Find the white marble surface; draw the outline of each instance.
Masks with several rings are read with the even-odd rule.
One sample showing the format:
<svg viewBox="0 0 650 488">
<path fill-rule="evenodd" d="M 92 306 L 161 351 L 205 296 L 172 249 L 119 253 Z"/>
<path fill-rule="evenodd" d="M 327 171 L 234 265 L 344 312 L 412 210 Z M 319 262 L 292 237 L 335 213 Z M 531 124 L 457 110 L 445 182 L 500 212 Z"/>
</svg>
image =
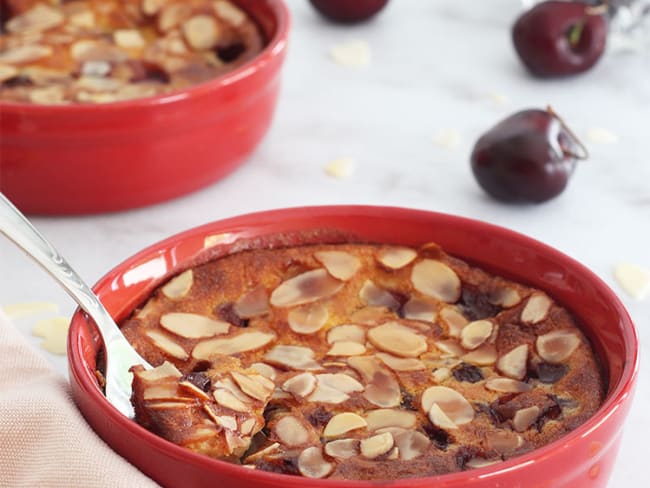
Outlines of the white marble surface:
<svg viewBox="0 0 650 488">
<path fill-rule="evenodd" d="M 624 260 L 650 269 L 650 52 L 632 54 L 608 51 L 596 68 L 579 77 L 556 81 L 538 81 L 525 74 L 511 47 L 509 28 L 520 8 L 519 0 L 472 1 L 468 0 L 395 0 L 372 22 L 352 27 L 333 26 L 318 17 L 305 0 L 288 0 L 293 14 L 293 29 L 282 94 L 273 128 L 247 164 L 224 180 L 208 188 L 175 201 L 123 213 L 71 218 L 34 218 L 34 222 L 89 282 L 95 282 L 111 267 L 148 244 L 195 225 L 255 210 L 316 204 L 375 204 L 405 206 L 463 215 L 514 229 L 546 242 L 584 263 L 614 288 L 629 309 L 640 334 L 642 360 L 650 351 L 650 298 L 638 302 L 627 296 L 613 279 L 613 268 Z M 468 158 L 475 138 L 497 121 L 516 110 L 551 105 L 581 137 L 594 127 L 603 127 L 619 136 L 619 143 L 607 144 L 587 142 L 592 158 L 579 165 L 567 189 L 559 198 L 537 206 L 502 205 L 485 196 L 472 178 Z M 0 304 L 45 300 L 59 304 L 63 315 L 69 315 L 74 307 L 69 298 L 44 273 L 5 240 L 0 240 Z M 610 487 L 645 486 L 650 398 L 650 366 L 643 360 L 636 398 L 627 426 L 624 442 Z M 331 46 L 350 39 L 366 40 L 372 48 L 372 64 L 361 68 L 345 68 L 330 61 L 327 54 Z M 326 162 L 344 156 L 356 159 L 356 172 L 341 181 L 325 175 Z M 433 142 L 434 135 L 447 128 L 459 132 L 458 146 L 444 149 Z M 49 356 L 64 373 L 65 359 Z M 20 326 L 29 336 L 30 320 L 21 320 Z"/>
</svg>

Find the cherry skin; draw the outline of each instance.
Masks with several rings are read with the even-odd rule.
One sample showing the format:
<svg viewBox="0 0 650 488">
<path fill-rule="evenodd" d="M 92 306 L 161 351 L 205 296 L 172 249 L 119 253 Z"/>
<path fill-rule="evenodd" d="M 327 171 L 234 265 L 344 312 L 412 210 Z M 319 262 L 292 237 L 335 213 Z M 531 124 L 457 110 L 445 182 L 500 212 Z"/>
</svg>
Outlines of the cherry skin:
<svg viewBox="0 0 650 488">
<path fill-rule="evenodd" d="M 540 3 L 520 16 L 513 25 L 512 38 L 515 49 L 523 63 L 533 75 L 544 78 L 565 76 L 583 72 L 591 68 L 600 58 L 605 48 L 607 36 L 606 8 L 575 1 L 562 1 L 552 0 Z"/>
<path fill-rule="evenodd" d="M 368 19 L 376 14 L 384 8 L 389 0 L 310 0 L 311 4 L 323 15 L 333 21 L 344 23 L 354 23 Z"/>
<path fill-rule="evenodd" d="M 565 188 L 578 160 L 587 158 L 586 150 L 558 116 L 550 110 L 531 109 L 518 112 L 501 121 L 487 132 L 476 142 L 471 157 L 471 166 L 475 179 L 484 190 L 496 199 L 507 202 L 522 202 L 537 203 L 549 200 L 560 194 Z"/>
</svg>

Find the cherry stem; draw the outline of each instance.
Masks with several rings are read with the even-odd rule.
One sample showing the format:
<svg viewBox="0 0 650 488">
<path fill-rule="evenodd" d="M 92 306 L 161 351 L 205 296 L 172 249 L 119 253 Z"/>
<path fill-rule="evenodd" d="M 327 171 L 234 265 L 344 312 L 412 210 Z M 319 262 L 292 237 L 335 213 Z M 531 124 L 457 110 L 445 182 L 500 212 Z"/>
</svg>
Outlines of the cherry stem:
<svg viewBox="0 0 650 488">
<path fill-rule="evenodd" d="M 580 139 L 576 135 L 568 126 L 565 122 L 553 109 L 549 104 L 547 107 L 547 112 L 558 120 L 569 136 L 573 139 L 577 146 L 580 150 L 581 154 L 570 152 L 565 153 L 578 160 L 585 160 L 589 158 L 589 153 L 587 149 Z"/>
<path fill-rule="evenodd" d="M 571 26 L 567 35 L 569 43 L 572 47 L 576 47 L 579 43 L 585 26 L 585 21 L 580 21 L 575 24 Z"/>
</svg>

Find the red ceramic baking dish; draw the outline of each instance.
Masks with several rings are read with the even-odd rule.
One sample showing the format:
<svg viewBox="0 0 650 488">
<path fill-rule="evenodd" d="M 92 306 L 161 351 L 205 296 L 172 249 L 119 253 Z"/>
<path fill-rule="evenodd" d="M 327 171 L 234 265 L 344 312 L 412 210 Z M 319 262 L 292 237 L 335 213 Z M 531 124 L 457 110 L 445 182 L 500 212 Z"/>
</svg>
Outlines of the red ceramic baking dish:
<svg viewBox="0 0 650 488">
<path fill-rule="evenodd" d="M 441 476 L 381 482 L 318 480 L 248 469 L 194 453 L 163 440 L 120 414 L 104 398 L 95 377 L 96 358 L 102 344 L 94 327 L 81 311 L 75 314 L 70 327 L 68 349 L 72 391 L 81 411 L 95 431 L 115 450 L 163 486 L 212 486 L 217 479 L 222 486 L 243 488 L 298 487 L 321 488 L 359 488 L 383 485 L 398 488 L 415 487 L 460 488 L 517 487 L 522 488 L 605 487 L 620 444 L 623 424 L 631 402 L 638 369 L 638 343 L 633 323 L 615 294 L 593 273 L 571 258 L 537 241 L 509 230 L 470 219 L 413 209 L 358 206 L 333 206 L 284 209 L 246 215 L 212 223 L 181 233 L 146 249 L 114 268 L 94 288 L 110 313 L 118 320 L 125 318 L 166 277 L 198 261 L 236 251 L 243 244 L 258 247 L 320 242 L 343 237 L 354 241 L 388 243 L 415 246 L 432 241 L 441 245 L 447 252 L 490 271 L 543 289 L 573 313 L 592 342 L 601 362 L 608 387 L 604 403 L 592 418 L 559 440 L 521 456 L 490 466 Z"/>
<path fill-rule="evenodd" d="M 279 93 L 281 68 L 285 55 L 290 22 L 288 10 L 282 0 L 237 0 L 237 4 L 248 12 L 257 23 L 268 41 L 264 50 L 248 63 L 215 79 L 177 92 L 154 97 L 104 104 L 41 105 L 0 102 L 0 190 L 24 212 L 35 214 L 79 214 L 121 210 L 151 204 L 173 198 L 215 182 L 242 164 L 258 144 L 270 125 Z"/>
</svg>

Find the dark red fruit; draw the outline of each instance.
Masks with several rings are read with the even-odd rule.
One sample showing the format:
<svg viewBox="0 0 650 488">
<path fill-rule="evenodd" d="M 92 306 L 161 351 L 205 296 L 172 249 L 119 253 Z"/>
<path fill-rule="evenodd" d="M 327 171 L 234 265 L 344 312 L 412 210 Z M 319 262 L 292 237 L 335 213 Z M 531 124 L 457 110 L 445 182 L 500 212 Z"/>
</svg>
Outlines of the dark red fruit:
<svg viewBox="0 0 650 488">
<path fill-rule="evenodd" d="M 389 0 L 310 0 L 311 4 L 321 13 L 328 18 L 335 21 L 345 23 L 352 23 L 362 21 L 368 19 L 376 14 L 384 8 Z"/>
<path fill-rule="evenodd" d="M 584 147 L 556 114 L 550 108 L 546 110 L 532 109 L 519 112 L 503 120 L 483 135 L 475 144 L 471 157 L 471 166 L 476 180 L 485 191 L 497 199 L 508 202 L 543 202 L 556 196 L 564 190 L 573 171 L 577 160 L 586 158 L 587 154 Z"/>
<path fill-rule="evenodd" d="M 606 8 L 602 6 L 592 6 L 581 2 L 552 0 L 540 3 L 520 16 L 512 27 L 512 38 L 516 51 L 524 64 L 531 73 L 539 77 L 555 77 L 571 75 L 588 70 L 597 62 L 605 49 L 607 34 Z"/>
</svg>

